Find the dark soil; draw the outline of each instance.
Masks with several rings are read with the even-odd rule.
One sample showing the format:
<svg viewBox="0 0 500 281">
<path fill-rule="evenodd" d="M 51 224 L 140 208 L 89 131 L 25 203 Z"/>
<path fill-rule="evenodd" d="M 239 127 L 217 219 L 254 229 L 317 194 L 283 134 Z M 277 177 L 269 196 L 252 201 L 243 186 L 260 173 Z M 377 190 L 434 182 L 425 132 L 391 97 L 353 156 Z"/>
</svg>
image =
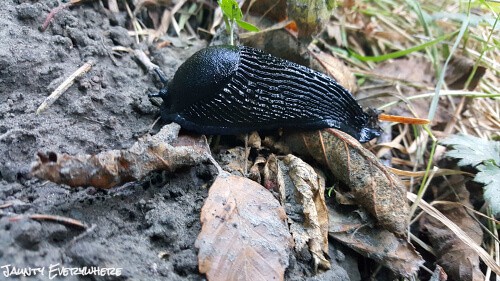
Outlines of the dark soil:
<svg viewBox="0 0 500 281">
<path fill-rule="evenodd" d="M 112 47 L 119 46 L 142 49 L 171 77 L 178 66 L 195 51 L 204 46 L 206 42 L 194 42 L 190 48 L 164 48 L 160 50 L 136 43 L 127 33 L 125 13 L 113 18 L 95 1 L 59 12 L 45 32 L 38 31 L 50 10 L 59 5 L 59 1 L 39 1 L 7 0 L 0 5 L 0 204 L 4 206 L 0 210 L 0 264 L 3 278 L 6 265 L 22 268 L 45 268 L 44 275 L 32 276 L 22 280 L 49 280 L 48 267 L 56 264 L 67 267 L 98 267 L 122 268 L 122 276 L 66 276 L 64 280 L 195 280 L 205 279 L 198 273 L 197 254 L 194 243 L 200 230 L 199 213 L 207 194 L 207 166 L 198 166 L 171 174 L 158 173 L 140 181 L 106 191 L 97 190 L 91 187 L 74 189 L 29 177 L 30 165 L 38 151 L 52 151 L 71 154 L 94 154 L 102 151 L 129 147 L 141 136 L 149 132 L 159 113 L 158 108 L 151 104 L 146 93 L 158 91 L 160 84 L 157 77 L 148 72 L 128 53 L 112 54 Z M 78 80 L 46 111 L 39 115 L 35 114 L 36 109 L 57 86 L 80 66 L 89 61 L 95 62 L 93 68 Z M 302 280 L 312 276 L 311 257 L 292 257 L 286 275 L 288 280 Z M 42 214 L 57 215 L 76 219 L 90 226 L 87 231 L 59 223 L 27 219 L 29 214 Z M 314 279 L 318 280 L 348 280 L 346 271 L 333 262 L 333 269 Z M 332 249 L 332 262 L 352 259 Z M 359 280 L 351 263 L 347 263 L 351 280 Z"/>
</svg>

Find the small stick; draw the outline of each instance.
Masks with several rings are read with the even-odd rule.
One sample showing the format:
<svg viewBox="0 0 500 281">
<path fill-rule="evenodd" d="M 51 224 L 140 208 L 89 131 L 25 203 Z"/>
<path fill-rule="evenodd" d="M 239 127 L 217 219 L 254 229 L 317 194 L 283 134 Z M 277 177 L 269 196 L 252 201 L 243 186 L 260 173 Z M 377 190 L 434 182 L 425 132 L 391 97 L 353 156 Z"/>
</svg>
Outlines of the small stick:
<svg viewBox="0 0 500 281">
<path fill-rule="evenodd" d="M 50 94 L 38 108 L 36 112 L 37 115 L 44 111 L 60 97 L 74 82 L 75 79 L 80 76 L 84 74 L 90 70 L 93 64 L 93 62 L 87 62 L 82 66 L 78 69 L 60 85 Z"/>
<path fill-rule="evenodd" d="M 56 222 L 61 224 L 75 227 L 85 229 L 89 228 L 88 227 L 88 226 L 78 220 L 66 217 L 54 215 L 40 214 L 30 214 L 32 215 L 28 215 L 25 217 L 35 220 L 40 220 L 51 221 Z M 10 221 L 17 221 L 23 218 L 25 216 L 20 215 L 20 216 L 13 217 L 8 220 Z"/>
<path fill-rule="evenodd" d="M 10 202 L 0 205 L 0 209 L 7 208 L 14 205 L 12 202 Z"/>
<path fill-rule="evenodd" d="M 383 113 L 379 115 L 378 119 L 381 121 L 395 122 L 400 123 L 418 125 L 425 125 L 431 123 L 428 119 L 409 117 L 400 116 L 396 115 L 392 115 L 384 114 Z"/>
<path fill-rule="evenodd" d="M 118 5 L 116 0 L 108 0 L 108 5 L 109 9 L 112 13 L 117 14 L 119 13 L 119 10 Z"/>
<path fill-rule="evenodd" d="M 63 4 L 51 10 L 41 27 L 40 26 L 40 31 L 43 32 L 45 31 L 53 19 L 56 14 L 62 10 L 74 4 L 70 2 L 70 3 Z"/>
<path fill-rule="evenodd" d="M 135 57 L 150 71 L 157 69 L 159 69 L 159 66 L 151 62 L 151 61 L 144 52 L 144 51 L 137 49 L 133 51 Z"/>
</svg>

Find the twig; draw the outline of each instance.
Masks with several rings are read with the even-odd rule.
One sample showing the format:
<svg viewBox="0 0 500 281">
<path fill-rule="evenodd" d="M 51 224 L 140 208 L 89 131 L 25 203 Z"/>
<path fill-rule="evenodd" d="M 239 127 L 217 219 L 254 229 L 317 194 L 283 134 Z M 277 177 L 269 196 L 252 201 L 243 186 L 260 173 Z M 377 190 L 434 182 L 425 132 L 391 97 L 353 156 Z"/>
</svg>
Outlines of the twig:
<svg viewBox="0 0 500 281">
<path fill-rule="evenodd" d="M 73 5 L 73 3 L 71 2 L 69 3 L 63 4 L 51 10 L 47 17 L 42 25 L 39 30 L 42 32 L 44 32 L 52 21 L 55 15 L 62 10 L 69 7 Z"/>
<path fill-rule="evenodd" d="M 159 69 L 159 66 L 151 62 L 151 61 L 144 52 L 144 51 L 137 49 L 135 51 L 134 49 L 134 54 L 137 59 L 149 70 L 147 71 L 151 71 L 155 69 Z"/>
<path fill-rule="evenodd" d="M 14 205 L 12 202 L 10 202 L 0 205 L 0 209 L 7 208 Z"/>
<path fill-rule="evenodd" d="M 75 237 L 64 246 L 65 249 L 69 248 L 72 245 L 82 239 L 86 236 L 87 236 L 92 232 L 95 230 L 96 226 L 97 225 L 93 224 L 91 226 L 86 228 L 84 232 Z"/>
<path fill-rule="evenodd" d="M 93 64 L 93 62 L 87 62 L 82 66 L 78 69 L 60 85 L 50 94 L 38 108 L 36 112 L 37 115 L 44 111 L 60 97 L 74 82 L 75 79 L 80 76 L 84 74 L 90 70 Z"/>
<path fill-rule="evenodd" d="M 87 229 L 89 227 L 83 223 L 82 222 L 75 219 L 70 218 L 56 215 L 38 214 L 32 214 L 30 215 L 24 216 L 22 215 L 10 218 L 9 221 L 14 222 L 26 217 L 34 220 L 51 221 L 56 222 L 64 225 L 71 226 L 83 229 Z"/>
<path fill-rule="evenodd" d="M 108 0 L 108 6 L 110 11 L 114 14 L 118 14 L 119 12 L 119 10 L 118 5 L 116 0 Z"/>
</svg>

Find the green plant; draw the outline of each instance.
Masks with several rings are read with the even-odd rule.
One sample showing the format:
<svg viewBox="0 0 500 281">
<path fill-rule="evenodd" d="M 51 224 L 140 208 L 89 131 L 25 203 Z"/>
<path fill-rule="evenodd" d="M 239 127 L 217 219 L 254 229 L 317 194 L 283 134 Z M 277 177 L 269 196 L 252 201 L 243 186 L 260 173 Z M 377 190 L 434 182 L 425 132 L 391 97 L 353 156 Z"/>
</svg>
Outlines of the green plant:
<svg viewBox="0 0 500 281">
<path fill-rule="evenodd" d="M 243 16 L 242 12 L 236 0 L 216 0 L 222 9 L 223 17 L 226 27 L 226 29 L 230 36 L 230 45 L 234 45 L 234 26 L 235 22 L 239 27 L 252 32 L 258 32 L 259 28 L 249 23 L 242 20 Z"/>
<path fill-rule="evenodd" d="M 441 142 L 443 144 L 448 145 L 453 147 L 453 150 L 448 151 L 446 155 L 450 157 L 460 159 L 458 163 L 459 166 L 473 166 L 479 171 L 475 176 L 474 181 L 484 184 L 484 198 L 489 204 L 492 210 L 492 213 L 496 216 L 500 214 L 500 142 L 496 141 L 490 141 L 475 137 L 466 135 L 454 135 Z"/>
</svg>

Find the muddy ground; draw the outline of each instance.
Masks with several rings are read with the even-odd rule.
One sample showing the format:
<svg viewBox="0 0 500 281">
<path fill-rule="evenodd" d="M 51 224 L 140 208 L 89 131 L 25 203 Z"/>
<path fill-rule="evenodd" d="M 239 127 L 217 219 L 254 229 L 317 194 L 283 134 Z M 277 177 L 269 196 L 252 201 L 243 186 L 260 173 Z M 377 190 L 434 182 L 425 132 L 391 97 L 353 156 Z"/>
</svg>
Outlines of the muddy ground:
<svg viewBox="0 0 500 281">
<path fill-rule="evenodd" d="M 200 229 L 199 213 L 208 191 L 206 186 L 213 178 L 212 169 L 202 165 L 170 174 L 156 173 L 140 181 L 106 191 L 98 190 L 91 187 L 74 189 L 29 177 L 30 164 L 38 151 L 51 151 L 73 154 L 92 154 L 106 150 L 130 147 L 139 137 L 149 132 L 160 111 L 148 100 L 147 93 L 157 91 L 160 84 L 157 78 L 145 70 L 130 53 L 112 54 L 111 47 L 120 46 L 145 50 L 170 78 L 183 61 L 208 42 L 193 42 L 190 48 L 163 48 L 159 50 L 143 45 L 139 45 L 127 34 L 125 13 L 111 20 L 99 3 L 81 5 L 59 12 L 45 33 L 38 30 L 50 10 L 58 5 L 58 1 L 38 1 L 6 0 L 0 7 L 0 203 L 0 267 L 2 281 L 7 268 L 45 268 L 44 274 L 19 279 L 26 280 L 49 280 L 49 266 L 75 268 L 96 266 L 111 268 L 122 268 L 121 276 L 66 276 L 60 280 L 203 280 L 205 276 L 198 274 L 197 253 L 194 243 Z M 313 278 L 311 255 L 290 256 L 290 266 L 286 273 L 286 280 L 302 280 L 310 278 L 319 280 L 360 280 L 353 258 L 332 248 L 330 253 L 333 269 Z M 61 82 L 83 64 L 90 61 L 94 62 L 94 67 L 63 94 L 46 112 L 36 116 L 35 110 Z M 31 214 L 57 215 L 78 220 L 89 226 L 87 231 L 60 223 L 32 220 L 25 217 Z M 342 269 L 336 261 L 348 269 Z"/>
</svg>

